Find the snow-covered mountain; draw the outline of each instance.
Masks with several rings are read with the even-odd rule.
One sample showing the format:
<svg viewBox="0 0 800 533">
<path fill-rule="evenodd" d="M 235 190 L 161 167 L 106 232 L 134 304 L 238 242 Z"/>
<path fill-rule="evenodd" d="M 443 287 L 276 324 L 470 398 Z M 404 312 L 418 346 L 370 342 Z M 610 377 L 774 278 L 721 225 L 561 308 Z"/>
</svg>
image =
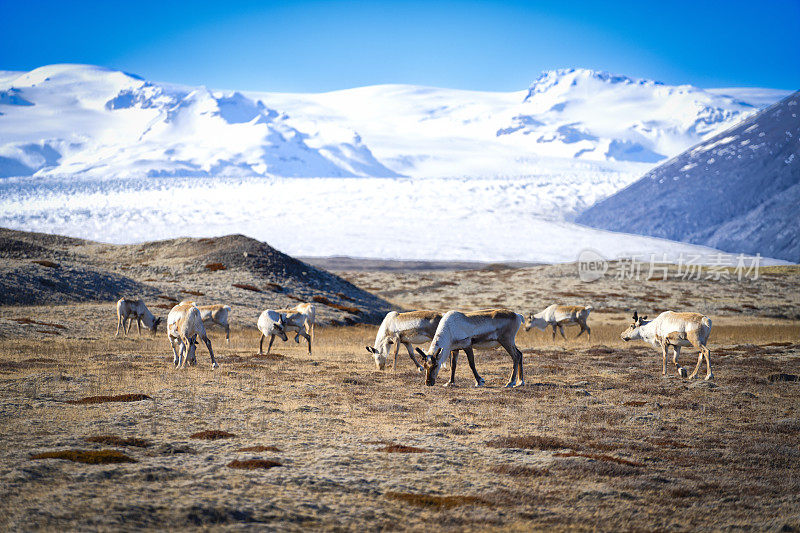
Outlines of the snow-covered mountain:
<svg viewBox="0 0 800 533">
<path fill-rule="evenodd" d="M 302 132 L 288 124 L 285 115 L 237 92 L 224 92 L 148 82 L 136 76 L 99 67 L 80 65 L 50 65 L 25 73 L 4 73 L 0 86 L 0 177 L 51 174 L 79 176 L 206 176 L 210 175 L 353 176 L 393 176 L 397 175 L 376 160 L 355 132 L 342 127 L 312 133 Z"/>
<path fill-rule="evenodd" d="M 579 222 L 598 228 L 653 236 L 705 245 L 732 252 L 756 253 L 800 263 L 800 118 L 800 91 L 731 128 L 718 134 L 652 170 L 638 181 L 589 209 L 578 218 Z"/>
<path fill-rule="evenodd" d="M 670 87 L 656 82 L 579 69 L 545 72 L 527 91 L 493 93 L 398 85 L 375 86 L 318 94 L 279 94 L 220 91 L 147 81 L 131 74 L 87 65 L 49 65 L 26 73 L 0 72 L 0 177 L 27 175 L 114 176 L 338 176 L 485 177 L 575 173 L 621 172 L 632 176 L 757 110 L 757 104 L 748 102 L 746 91 L 734 97 L 689 86 Z"/>
<path fill-rule="evenodd" d="M 584 248 L 594 248 L 610 258 L 621 255 L 710 254 L 715 250 L 682 243 L 592 229 L 568 222 L 572 216 L 630 184 L 661 159 L 671 156 L 779 98 L 781 94 L 758 89 L 704 90 L 688 86 L 675 87 L 587 70 L 556 71 L 543 74 L 527 91 L 493 93 L 401 85 L 382 85 L 316 94 L 287 94 L 223 91 L 153 82 L 123 72 L 83 65 L 52 65 L 25 73 L 0 71 L 0 226 L 123 243 L 175 237 L 245 233 L 294 255 L 347 255 L 376 258 L 458 260 L 573 261 Z"/>
</svg>

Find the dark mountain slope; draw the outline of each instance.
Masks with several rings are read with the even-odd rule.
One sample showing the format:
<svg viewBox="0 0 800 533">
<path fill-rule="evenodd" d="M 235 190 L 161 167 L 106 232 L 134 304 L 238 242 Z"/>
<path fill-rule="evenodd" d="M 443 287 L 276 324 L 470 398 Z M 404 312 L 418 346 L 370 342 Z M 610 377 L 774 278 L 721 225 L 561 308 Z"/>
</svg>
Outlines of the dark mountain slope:
<svg viewBox="0 0 800 533">
<path fill-rule="evenodd" d="M 653 236 L 711 246 L 735 253 L 756 253 L 800 263 L 800 123 L 800 91 L 796 93 L 659 166 L 628 187 L 591 207 L 578 217 L 577 222 L 598 228 Z"/>
</svg>

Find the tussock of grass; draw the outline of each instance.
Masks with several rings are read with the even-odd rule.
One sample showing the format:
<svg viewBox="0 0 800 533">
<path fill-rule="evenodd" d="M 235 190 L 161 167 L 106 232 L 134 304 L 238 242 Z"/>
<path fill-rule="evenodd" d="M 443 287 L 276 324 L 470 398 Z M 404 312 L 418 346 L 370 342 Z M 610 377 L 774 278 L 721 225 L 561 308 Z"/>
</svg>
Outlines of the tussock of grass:
<svg viewBox="0 0 800 533">
<path fill-rule="evenodd" d="M 342 305 L 331 301 L 331 300 L 324 296 L 314 296 L 312 299 L 314 302 L 326 305 L 335 309 L 347 312 L 353 314 L 358 314 L 362 311 L 356 307 Z"/>
<path fill-rule="evenodd" d="M 159 295 L 158 298 L 161 299 L 176 303 L 176 305 L 179 301 L 178 299 L 165 295 Z"/>
<path fill-rule="evenodd" d="M 88 464 L 103 464 L 134 463 L 138 461 L 124 454 L 115 450 L 88 450 L 72 449 L 36 454 L 31 456 L 31 460 L 50 459 L 61 459 Z"/>
<path fill-rule="evenodd" d="M 515 477 L 537 477 L 546 476 L 550 474 L 549 470 L 545 468 L 539 468 L 520 465 L 494 465 L 489 468 L 490 472 Z"/>
<path fill-rule="evenodd" d="M 486 446 L 497 448 L 510 448 L 529 449 L 550 450 L 567 449 L 571 448 L 580 449 L 580 445 L 570 444 L 560 439 L 552 437 L 535 435 L 528 436 L 505 437 L 486 442 Z"/>
<path fill-rule="evenodd" d="M 267 451 L 274 452 L 282 452 L 282 450 L 274 446 L 270 445 L 264 446 L 266 445 L 256 445 L 242 448 L 235 450 L 238 452 L 263 452 Z"/>
<path fill-rule="evenodd" d="M 38 325 L 50 327 L 63 330 L 68 328 L 60 324 L 40 321 L 25 317 L 23 318 L 16 318 L 10 319 L 19 324 L 23 324 Z"/>
<path fill-rule="evenodd" d="M 226 270 L 227 267 L 224 264 L 216 262 L 217 263 L 210 263 L 205 265 L 205 268 L 213 272 L 213 271 Z"/>
<path fill-rule="evenodd" d="M 69 400 L 65 403 L 79 405 L 88 405 L 113 402 L 132 402 L 152 399 L 148 395 L 142 394 L 124 394 L 122 395 L 106 395 L 86 397 L 76 400 Z"/>
<path fill-rule="evenodd" d="M 633 461 L 604 454 L 588 453 L 571 451 L 569 452 L 557 453 L 553 455 L 556 457 L 583 457 L 601 461 L 612 462 L 628 466 L 640 467 L 645 465 L 640 462 Z"/>
<path fill-rule="evenodd" d="M 110 435 L 98 435 L 96 436 L 86 437 L 84 440 L 91 443 L 97 443 L 115 446 L 149 447 L 153 444 L 149 440 L 132 437 L 128 438 Z"/>
<path fill-rule="evenodd" d="M 204 293 L 199 291 L 189 290 L 182 290 L 179 292 L 195 296 L 203 296 L 206 294 Z"/>
<path fill-rule="evenodd" d="M 198 432 L 191 435 L 190 438 L 198 439 L 211 440 L 216 440 L 236 437 L 236 435 L 225 431 L 219 430 L 206 430 L 204 431 Z"/>
<path fill-rule="evenodd" d="M 254 292 L 261 292 L 261 289 L 252 285 L 248 284 L 245 284 L 235 283 L 231 285 L 233 286 L 233 287 Z"/>
<path fill-rule="evenodd" d="M 441 496 L 437 495 L 396 492 L 391 491 L 384 494 L 387 498 L 422 507 L 440 509 L 448 509 L 460 506 L 467 505 L 481 504 L 486 505 L 490 503 L 485 499 L 473 496 Z"/>
<path fill-rule="evenodd" d="M 230 468 L 252 470 L 261 469 L 270 469 L 270 468 L 283 466 L 282 463 L 276 461 L 260 459 L 251 459 L 247 460 L 234 460 L 226 465 Z"/>
<path fill-rule="evenodd" d="M 422 448 L 397 444 L 391 444 L 378 449 L 378 451 L 389 453 L 428 453 L 429 450 Z"/>
<path fill-rule="evenodd" d="M 46 260 L 34 260 L 31 262 L 50 268 L 58 268 L 59 264 L 52 261 Z"/>
</svg>

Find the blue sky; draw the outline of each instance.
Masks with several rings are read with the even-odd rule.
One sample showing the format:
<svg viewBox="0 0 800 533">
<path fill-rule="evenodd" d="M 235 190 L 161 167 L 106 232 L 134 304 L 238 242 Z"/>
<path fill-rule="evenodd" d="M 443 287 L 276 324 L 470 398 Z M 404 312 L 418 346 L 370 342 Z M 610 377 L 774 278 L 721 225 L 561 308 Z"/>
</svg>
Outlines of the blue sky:
<svg viewBox="0 0 800 533">
<path fill-rule="evenodd" d="M 28 70 L 46 64 L 66 62 L 96 64 L 135 73 L 149 79 L 226 89 L 315 92 L 383 83 L 405 83 L 480 90 L 523 90 L 543 69 L 585 67 L 675 84 L 689 83 L 703 87 L 751 86 L 786 89 L 800 89 L 800 0 L 620 2 L 545 1 L 529 2 L 300 1 L 296 2 L 238 1 L 189 2 L 140 0 L 135 2 L 27 1 L 0 0 L 0 70 Z"/>
</svg>

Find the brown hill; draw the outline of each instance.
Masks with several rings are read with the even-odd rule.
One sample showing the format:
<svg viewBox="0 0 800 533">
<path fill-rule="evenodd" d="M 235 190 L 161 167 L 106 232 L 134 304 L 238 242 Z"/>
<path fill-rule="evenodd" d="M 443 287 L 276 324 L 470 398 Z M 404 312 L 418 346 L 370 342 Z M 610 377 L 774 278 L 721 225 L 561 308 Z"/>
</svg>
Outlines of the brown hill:
<svg viewBox="0 0 800 533">
<path fill-rule="evenodd" d="M 236 308 L 246 308 L 250 316 L 262 309 L 293 306 L 300 301 L 316 301 L 320 323 L 377 323 L 392 306 L 385 301 L 324 270 L 295 259 L 259 241 L 240 235 L 198 239 L 184 238 L 130 245 L 112 245 L 54 235 L 25 232 L 0 228 L 0 305 L 29 305 L 73 302 L 114 301 L 122 296 L 142 296 L 156 315 L 162 315 L 178 300 L 193 299 L 200 303 L 227 303 Z"/>
</svg>

